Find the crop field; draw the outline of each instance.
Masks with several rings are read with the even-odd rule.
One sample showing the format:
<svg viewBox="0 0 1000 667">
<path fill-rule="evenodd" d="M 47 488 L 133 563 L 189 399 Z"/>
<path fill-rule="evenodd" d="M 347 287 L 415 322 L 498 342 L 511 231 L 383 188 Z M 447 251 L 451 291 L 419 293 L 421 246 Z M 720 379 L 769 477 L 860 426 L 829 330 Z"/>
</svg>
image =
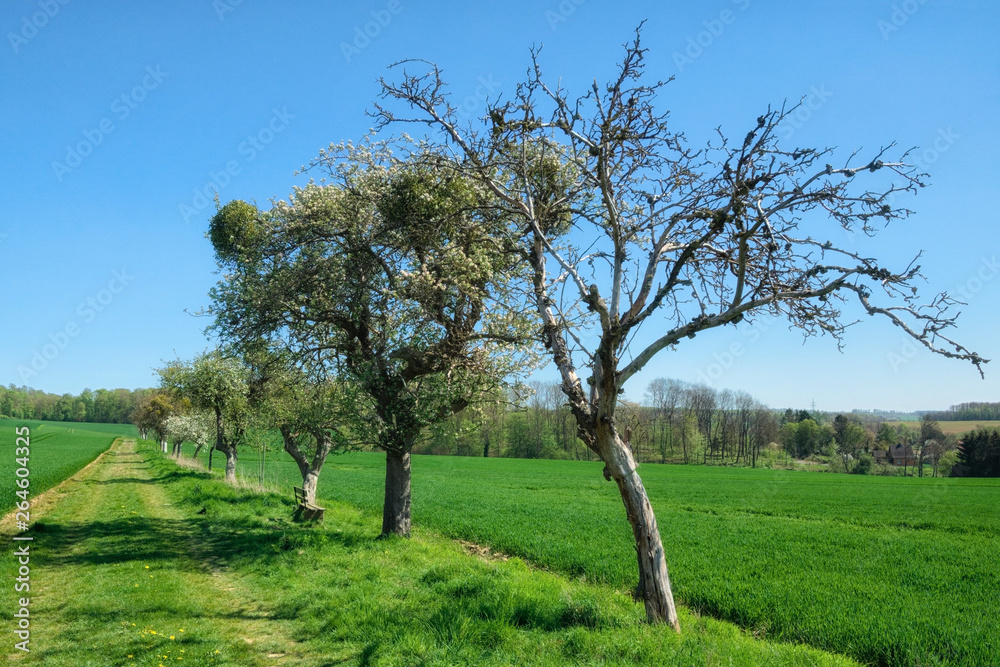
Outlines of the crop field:
<svg viewBox="0 0 1000 667">
<path fill-rule="evenodd" d="M 850 656 L 864 663 L 898 665 L 927 664 L 1000 665 L 1000 568 L 1000 515 L 1000 480 L 891 478 L 820 473 L 646 464 L 642 470 L 664 540 L 675 593 L 691 610 L 730 621 L 768 639 L 809 645 Z M 628 591 L 636 582 L 633 542 L 615 486 L 603 480 L 598 463 L 416 456 L 413 460 L 413 518 L 416 531 L 423 525 L 451 537 L 472 541 L 570 576 Z M 319 498 L 344 501 L 373 514 L 381 510 L 384 457 L 376 453 L 354 453 L 329 458 L 320 480 Z M 288 490 L 300 481 L 295 465 L 282 454 L 270 454 L 266 481 Z M 249 451 L 241 455 L 242 473 L 253 479 L 258 465 Z"/>
<path fill-rule="evenodd" d="M 938 424 L 942 431 L 945 435 L 956 434 L 961 434 L 981 428 L 1000 428 L 1000 421 L 981 421 L 939 421 Z M 903 421 L 898 423 L 902 424 L 914 429 L 919 430 L 921 425 L 921 421 Z"/>
<path fill-rule="evenodd" d="M 135 427 L 131 425 L 45 422 L 25 420 L 0 420 L 0 514 L 10 511 L 18 499 L 15 495 L 16 486 L 13 471 L 15 467 L 15 427 L 25 425 L 31 428 L 30 485 L 31 498 L 58 484 L 95 459 L 99 454 L 107 449 L 116 437 L 136 434 Z"/>
</svg>

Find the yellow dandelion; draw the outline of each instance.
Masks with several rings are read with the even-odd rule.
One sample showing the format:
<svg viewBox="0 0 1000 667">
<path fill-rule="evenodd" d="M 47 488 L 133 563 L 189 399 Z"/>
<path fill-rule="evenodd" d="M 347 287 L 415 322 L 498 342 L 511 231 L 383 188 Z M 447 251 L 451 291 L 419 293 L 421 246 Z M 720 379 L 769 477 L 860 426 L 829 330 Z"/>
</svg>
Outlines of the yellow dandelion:
<svg viewBox="0 0 1000 667">
<path fill-rule="evenodd" d="M 137 587 L 140 585 L 136 584 L 133 586 Z"/>
<path fill-rule="evenodd" d="M 149 567 L 148 564 L 146 567 L 145 565 L 145 569 L 147 569 L 148 571 Z"/>
<path fill-rule="evenodd" d="M 173 636 L 172 634 L 169 638 L 170 640 L 174 640 L 175 638 L 174 634 Z"/>
<path fill-rule="evenodd" d="M 154 630 L 151 630 L 150 633 L 154 635 L 158 633 Z"/>
<path fill-rule="evenodd" d="M 183 629 L 179 629 L 179 632 L 183 632 L 186 631 L 182 628 Z"/>
</svg>

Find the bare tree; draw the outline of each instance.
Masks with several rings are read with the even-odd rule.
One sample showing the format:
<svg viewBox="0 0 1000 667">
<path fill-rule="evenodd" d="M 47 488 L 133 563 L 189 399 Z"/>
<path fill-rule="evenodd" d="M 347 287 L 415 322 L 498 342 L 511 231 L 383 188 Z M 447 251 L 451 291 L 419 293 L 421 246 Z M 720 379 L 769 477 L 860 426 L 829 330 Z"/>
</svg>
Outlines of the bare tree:
<svg viewBox="0 0 1000 667">
<path fill-rule="evenodd" d="M 644 601 L 648 619 L 679 627 L 658 525 L 632 455 L 621 436 L 615 413 L 622 387 L 659 353 L 712 328 L 748 320 L 763 312 L 783 316 L 806 335 L 831 334 L 839 344 L 854 315 L 846 310 L 849 297 L 856 311 L 884 317 L 933 352 L 981 365 L 985 360 L 946 336 L 954 300 L 943 294 L 920 306 L 914 284 L 921 277 L 916 263 L 894 271 L 855 250 L 822 238 L 844 238 L 844 229 L 873 235 L 881 223 L 905 218 L 911 211 L 893 206 L 894 196 L 920 188 L 922 176 L 888 145 L 865 160 L 853 153 L 836 166 L 832 149 L 779 147 L 776 131 L 797 105 L 766 109 L 741 139 L 732 142 L 722 133 L 703 150 L 694 150 L 654 104 L 666 82 L 644 82 L 645 54 L 638 29 L 612 81 L 577 97 L 543 77 L 537 50 L 532 53 L 532 66 L 509 100 L 489 101 L 485 128 L 461 126 L 437 66 L 419 60 L 396 63 L 403 79 L 383 82 L 383 100 L 374 110 L 381 128 L 401 122 L 421 123 L 440 133 L 458 155 L 457 165 L 496 195 L 507 214 L 521 218 L 533 296 L 546 346 L 561 375 L 561 385 L 576 419 L 580 439 L 606 463 L 605 476 L 617 484 L 634 534 L 639 570 L 637 596 Z M 629 345 L 648 322 L 642 347 Z"/>
<path fill-rule="evenodd" d="M 702 384 L 688 386 L 686 393 L 687 404 L 696 421 L 697 429 L 703 439 L 703 463 L 707 463 L 709 449 L 712 448 L 714 419 L 717 406 L 717 398 L 716 393 L 712 388 Z"/>
<path fill-rule="evenodd" d="M 755 468 L 761 447 L 770 443 L 777 439 L 778 431 L 778 422 L 773 412 L 761 403 L 757 403 L 754 413 L 752 430 L 750 431 L 751 443 L 751 465 Z"/>
<path fill-rule="evenodd" d="M 667 449 L 672 455 L 674 450 L 673 439 L 675 417 L 681 403 L 684 390 L 684 384 L 674 379 L 657 378 L 652 381 L 646 391 L 647 401 L 651 404 L 655 411 L 660 430 L 658 445 L 661 463 L 666 463 Z"/>
</svg>

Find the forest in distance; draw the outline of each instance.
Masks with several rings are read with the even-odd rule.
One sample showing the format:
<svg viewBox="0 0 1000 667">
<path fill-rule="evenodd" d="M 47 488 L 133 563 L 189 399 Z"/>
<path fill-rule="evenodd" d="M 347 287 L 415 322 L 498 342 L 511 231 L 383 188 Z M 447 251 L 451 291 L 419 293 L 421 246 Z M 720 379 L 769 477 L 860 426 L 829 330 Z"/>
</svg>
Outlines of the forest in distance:
<svg viewBox="0 0 1000 667">
<path fill-rule="evenodd" d="M 946 476 L 959 461 L 963 434 L 940 428 L 935 422 L 970 422 L 968 431 L 1000 421 L 1000 403 L 974 402 L 952 405 L 947 410 L 914 412 L 919 423 L 906 423 L 877 411 L 844 413 L 789 408 L 783 411 L 769 408 L 745 391 L 715 390 L 710 386 L 660 378 L 649 383 L 641 403 L 622 400 L 620 417 L 636 460 L 647 463 L 736 465 L 898 475 L 922 474 L 926 463 L 929 474 Z M 573 417 L 557 384 L 533 381 L 494 400 L 475 405 L 430 428 L 413 450 L 417 454 L 583 460 L 595 460 L 595 455 L 577 438 Z M 77 395 L 59 395 L 14 385 L 0 388 L 0 418 L 52 421 L 133 424 L 160 389 L 86 389 Z M 898 444 L 910 449 L 917 465 L 894 466 L 878 454 Z M 257 445 L 281 451 L 280 435 L 264 439 Z"/>
</svg>

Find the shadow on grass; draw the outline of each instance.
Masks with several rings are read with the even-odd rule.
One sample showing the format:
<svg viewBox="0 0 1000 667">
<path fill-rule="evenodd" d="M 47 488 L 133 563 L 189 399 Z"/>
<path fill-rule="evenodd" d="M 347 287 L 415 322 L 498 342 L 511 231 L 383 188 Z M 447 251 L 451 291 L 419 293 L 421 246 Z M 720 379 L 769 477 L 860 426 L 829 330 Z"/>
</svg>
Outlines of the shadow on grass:
<svg viewBox="0 0 1000 667">
<path fill-rule="evenodd" d="M 331 542 L 346 548 L 374 540 L 359 539 L 358 535 L 329 531 L 313 532 L 314 524 L 293 522 L 294 502 L 272 495 L 258 495 L 224 486 L 207 473 L 187 470 L 172 470 L 150 478 L 120 477 L 108 480 L 89 480 L 83 483 L 97 485 L 156 484 L 175 488 L 173 504 L 191 516 L 181 519 L 152 519 L 138 514 L 87 522 L 37 522 L 31 529 L 46 545 L 45 563 L 50 566 L 103 565 L 133 562 L 170 562 L 175 568 L 186 562 L 189 570 L 203 570 L 209 567 L 224 567 L 237 557 L 242 561 L 267 562 L 283 551 L 310 544 Z M 138 511 L 137 506 L 126 503 L 122 512 Z"/>
<path fill-rule="evenodd" d="M 174 472 L 166 473 L 157 477 L 142 478 L 130 477 L 118 477 L 106 480 L 87 480 L 84 484 L 97 485 L 101 486 L 106 485 L 135 484 L 152 485 L 165 483 L 174 480 L 184 480 L 189 479 L 191 474 L 197 474 L 197 473 Z M 116 466 L 129 465 L 127 464 L 115 463 Z M 143 466 L 138 469 L 148 469 L 148 466 Z"/>
<path fill-rule="evenodd" d="M 130 513 L 140 508 L 111 506 L 99 521 L 36 524 L 36 531 L 46 545 L 45 566 L 93 566 L 134 563 L 126 570 L 144 572 L 143 567 L 199 572 L 227 569 L 242 578 L 259 596 L 250 608 L 192 613 L 185 597 L 149 599 L 127 609 L 132 616 L 228 618 L 234 622 L 266 620 L 295 622 L 300 639 L 321 652 L 331 647 L 353 646 L 351 661 L 370 665 L 392 656 L 408 655 L 414 645 L 426 646 L 430 656 L 453 663 L 474 664 L 520 645 L 519 630 L 561 633 L 575 628 L 617 628 L 632 623 L 630 606 L 609 602 L 608 596 L 573 589 L 518 564 L 493 564 L 462 556 L 443 545 L 398 539 L 377 541 L 377 522 L 346 507 L 331 503 L 325 524 L 293 523 L 294 501 L 289 497 L 234 488 L 203 471 L 179 469 L 171 462 L 152 457 L 145 460 L 151 479 L 122 478 L 107 480 L 102 484 L 156 483 L 163 487 L 168 503 L 181 514 L 161 520 Z M 122 614 L 91 600 L 69 600 L 59 612 L 75 624 L 112 625 Z"/>
</svg>

